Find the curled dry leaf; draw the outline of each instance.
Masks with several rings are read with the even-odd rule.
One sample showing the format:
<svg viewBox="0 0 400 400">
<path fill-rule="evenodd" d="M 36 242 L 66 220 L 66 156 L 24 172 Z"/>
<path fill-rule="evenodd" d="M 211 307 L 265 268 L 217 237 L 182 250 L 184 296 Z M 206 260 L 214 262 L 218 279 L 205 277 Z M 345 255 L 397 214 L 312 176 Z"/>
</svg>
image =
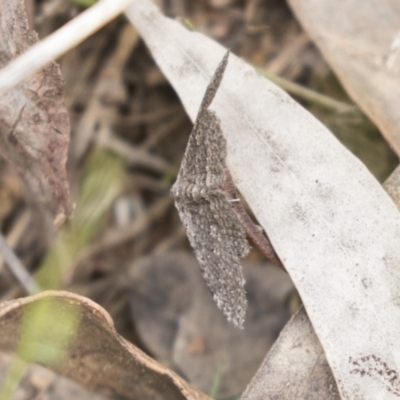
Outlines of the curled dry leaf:
<svg viewBox="0 0 400 400">
<path fill-rule="evenodd" d="M 346 1 L 334 2 L 327 0 L 290 0 L 289 3 L 304 28 L 316 44 L 339 78 L 350 95 L 360 107 L 375 123 L 397 154 L 400 155 L 400 111 L 398 106 L 400 94 L 400 3 L 396 0 L 388 0 Z"/>
<path fill-rule="evenodd" d="M 393 202 L 361 162 L 357 159 L 319 122 L 281 90 L 260 76 L 240 59 L 231 55 L 220 89 L 210 108 L 218 115 L 227 144 L 227 163 L 236 184 L 269 238 L 299 292 L 313 326 L 324 350 L 343 399 L 398 399 L 397 381 L 392 388 L 387 385 L 393 374 L 400 375 L 400 334 L 400 309 L 398 302 L 400 275 L 400 215 Z M 164 17 L 150 0 L 140 0 L 125 11 L 146 42 L 157 62 L 179 95 L 190 117 L 194 120 L 206 87 L 215 69 L 226 50 L 212 40 L 196 32 L 190 32 L 177 22 Z"/>
<path fill-rule="evenodd" d="M 50 63 L 43 69 L 28 78 L 22 83 L 10 91 L 0 99 L 0 151 L 3 156 L 16 167 L 27 183 L 33 195 L 33 201 L 42 205 L 43 209 L 47 211 L 56 223 L 60 223 L 71 211 L 70 199 L 65 166 L 67 155 L 70 128 L 68 115 L 62 99 L 63 84 L 58 64 Z M 29 29 L 28 22 L 24 6 L 24 0 L 7 1 L 3 0 L 0 4 L 0 68 L 5 66 L 8 62 L 21 54 L 38 41 L 37 34 Z"/>
<path fill-rule="evenodd" d="M 282 400 L 301 399 L 316 400 L 320 399 L 329 400 L 339 400 L 340 398 L 335 381 L 321 345 L 313 329 L 310 320 L 302 306 L 287 324 L 274 345 L 266 357 L 243 396 L 241 400 L 262 400 L 278 398 Z M 400 167 L 398 167 L 385 182 L 384 187 L 400 210 Z M 391 382 L 396 384 L 396 378 Z"/>
<path fill-rule="evenodd" d="M 14 352 L 28 344 L 35 349 L 42 349 L 35 358 L 31 356 L 28 361 L 37 362 L 52 369 L 56 372 L 79 382 L 88 389 L 108 394 L 113 393 L 127 399 L 178 400 L 206 400 L 210 398 L 192 388 L 173 372 L 157 363 L 133 345 L 124 339 L 115 331 L 111 317 L 102 307 L 87 298 L 66 292 L 58 291 L 48 291 L 34 296 L 10 301 L 0 304 L 0 350 Z M 72 333 L 71 340 L 65 351 L 64 356 L 54 364 L 54 360 L 43 358 L 43 354 L 54 335 L 59 334 L 59 326 L 66 323 L 60 319 L 60 315 L 74 315 L 79 322 L 76 328 Z M 21 336 L 21 329 L 24 315 L 34 317 L 33 312 L 49 302 L 52 306 L 47 308 L 48 312 L 41 327 L 43 334 L 33 337 L 30 331 Z"/>
</svg>

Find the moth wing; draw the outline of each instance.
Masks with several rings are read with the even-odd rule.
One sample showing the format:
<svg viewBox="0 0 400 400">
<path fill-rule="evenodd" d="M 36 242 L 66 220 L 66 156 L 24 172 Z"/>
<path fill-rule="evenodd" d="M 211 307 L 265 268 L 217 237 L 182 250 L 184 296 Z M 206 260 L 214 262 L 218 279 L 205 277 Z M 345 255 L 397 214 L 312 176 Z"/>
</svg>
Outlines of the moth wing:
<svg viewBox="0 0 400 400">
<path fill-rule="evenodd" d="M 221 224 L 215 216 L 214 210 L 233 212 L 230 207 L 224 194 L 220 193 L 212 199 L 213 206 L 206 198 L 195 202 L 186 201 L 176 205 L 182 221 L 185 226 L 188 238 L 193 248 L 201 269 L 203 277 L 217 304 L 229 321 L 240 327 L 243 325 L 247 303 L 244 287 L 244 279 L 241 266 L 239 262 L 238 249 L 248 249 L 245 236 L 238 237 L 235 224 Z"/>
<path fill-rule="evenodd" d="M 207 147 L 205 143 L 205 139 L 202 124 L 198 121 L 196 121 L 189 138 L 188 142 L 177 179 L 176 184 L 195 184 L 198 186 L 206 186 L 207 170 Z"/>
<path fill-rule="evenodd" d="M 206 163 L 207 167 L 206 174 L 206 186 L 211 189 L 220 187 L 224 182 L 226 178 L 226 171 L 227 167 L 226 162 L 227 149 L 226 151 L 227 144 L 220 125 L 220 120 L 213 111 L 207 110 L 204 114 L 204 116 L 201 122 L 202 129 L 206 134 Z"/>
<path fill-rule="evenodd" d="M 209 194 L 213 197 L 209 201 L 210 207 L 219 227 L 218 232 L 222 240 L 231 245 L 233 254 L 234 252 L 238 258 L 246 257 L 249 251 L 249 246 L 245 231 L 230 203 L 225 193 L 220 188 L 213 193 Z"/>
<path fill-rule="evenodd" d="M 182 178 L 191 183 L 195 183 L 200 186 L 215 187 L 220 186 L 223 182 L 225 177 L 226 161 L 226 141 L 220 127 L 220 121 L 216 114 L 208 109 L 218 89 L 224 73 L 228 60 L 229 52 L 227 52 L 214 74 L 210 83 L 207 88 L 194 125 L 188 143 L 182 163 L 178 178 Z"/>
</svg>

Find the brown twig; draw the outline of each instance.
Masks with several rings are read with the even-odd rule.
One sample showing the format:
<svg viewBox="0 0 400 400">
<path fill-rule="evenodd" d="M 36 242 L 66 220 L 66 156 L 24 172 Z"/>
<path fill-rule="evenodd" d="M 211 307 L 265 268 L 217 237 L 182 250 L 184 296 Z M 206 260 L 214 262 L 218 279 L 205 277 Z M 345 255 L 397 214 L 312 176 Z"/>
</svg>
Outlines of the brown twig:
<svg viewBox="0 0 400 400">
<path fill-rule="evenodd" d="M 165 213 L 172 204 L 172 198 L 168 195 L 166 195 L 150 206 L 147 211 L 141 214 L 129 225 L 122 229 L 119 228 L 111 229 L 100 239 L 96 242 L 86 247 L 79 256 L 75 264 L 95 255 L 100 252 L 105 251 L 121 244 L 129 240 L 132 240 L 141 234 L 153 223 L 165 215 Z"/>
</svg>

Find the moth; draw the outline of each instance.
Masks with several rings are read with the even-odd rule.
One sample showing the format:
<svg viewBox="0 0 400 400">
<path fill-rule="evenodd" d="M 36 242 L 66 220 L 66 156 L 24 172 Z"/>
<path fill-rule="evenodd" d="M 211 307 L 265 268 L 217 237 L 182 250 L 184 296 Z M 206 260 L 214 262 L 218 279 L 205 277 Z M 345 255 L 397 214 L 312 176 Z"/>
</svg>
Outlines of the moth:
<svg viewBox="0 0 400 400">
<path fill-rule="evenodd" d="M 239 259 L 246 256 L 249 250 L 246 234 L 263 253 L 268 258 L 283 269 L 283 265 L 274 250 L 267 236 L 262 233 L 262 229 L 253 222 L 239 201 L 233 181 L 226 164 L 226 141 L 221 130 L 219 117 L 209 108 L 219 88 L 228 62 L 229 52 L 227 52 L 218 66 L 204 95 L 185 153 L 177 179 L 171 190 L 181 220 L 185 227 L 188 238 L 193 248 L 204 278 L 217 304 L 229 321 L 239 327 L 243 326 L 247 303 L 244 285 L 245 281 Z"/>
<path fill-rule="evenodd" d="M 247 303 L 244 286 L 245 282 L 239 259 L 246 256 L 249 251 L 249 246 L 244 229 L 231 204 L 235 199 L 230 198 L 224 187 L 228 177 L 228 172 L 226 162 L 226 141 L 221 130 L 219 118 L 209 107 L 215 96 L 222 80 L 228 62 L 229 52 L 227 52 L 217 68 L 207 88 L 198 113 L 185 153 L 177 179 L 171 190 L 180 218 L 185 227 L 188 238 L 198 261 L 204 278 L 217 304 L 229 321 L 239 327 L 243 325 Z"/>
</svg>

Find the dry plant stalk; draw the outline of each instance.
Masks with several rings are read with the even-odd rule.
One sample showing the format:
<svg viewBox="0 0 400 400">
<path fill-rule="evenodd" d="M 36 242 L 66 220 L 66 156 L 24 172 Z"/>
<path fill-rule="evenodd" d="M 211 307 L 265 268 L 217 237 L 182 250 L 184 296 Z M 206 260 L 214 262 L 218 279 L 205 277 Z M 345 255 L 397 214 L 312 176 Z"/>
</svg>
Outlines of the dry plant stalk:
<svg viewBox="0 0 400 400">
<path fill-rule="evenodd" d="M 76 46 L 92 34 L 98 30 L 120 14 L 136 0 L 103 0 L 98 2 L 83 12 L 54 33 L 35 45 L 0 71 L 0 94 L 3 95 L 9 90 L 29 76 L 42 68 L 68 51 Z"/>
</svg>

